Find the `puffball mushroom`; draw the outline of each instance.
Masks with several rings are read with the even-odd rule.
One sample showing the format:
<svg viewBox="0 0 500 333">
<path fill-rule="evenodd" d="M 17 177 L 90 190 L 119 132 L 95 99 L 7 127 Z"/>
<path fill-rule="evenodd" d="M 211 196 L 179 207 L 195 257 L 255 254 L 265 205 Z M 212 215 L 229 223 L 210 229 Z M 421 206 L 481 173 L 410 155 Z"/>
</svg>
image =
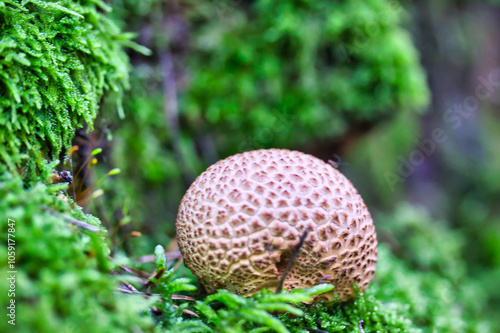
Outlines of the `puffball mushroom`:
<svg viewBox="0 0 500 333">
<path fill-rule="evenodd" d="M 330 283 L 335 286 L 332 292 L 318 296 L 316 300 L 334 300 L 336 292 L 340 301 L 354 297 L 353 284 L 357 284 L 362 292 L 366 290 L 374 274 L 377 260 L 377 239 L 372 219 L 361 197 L 348 179 L 334 167 L 313 156 L 299 152 L 280 149 L 270 149 L 246 152 L 229 157 L 211 166 L 194 181 L 181 202 L 176 223 L 177 239 L 185 264 L 206 288 L 208 292 L 214 292 L 218 289 L 226 289 L 241 295 L 249 296 L 265 288 L 276 291 L 283 275 L 283 289 L 307 288 L 323 283 Z M 301 236 L 305 236 L 300 247 Z"/>
</svg>

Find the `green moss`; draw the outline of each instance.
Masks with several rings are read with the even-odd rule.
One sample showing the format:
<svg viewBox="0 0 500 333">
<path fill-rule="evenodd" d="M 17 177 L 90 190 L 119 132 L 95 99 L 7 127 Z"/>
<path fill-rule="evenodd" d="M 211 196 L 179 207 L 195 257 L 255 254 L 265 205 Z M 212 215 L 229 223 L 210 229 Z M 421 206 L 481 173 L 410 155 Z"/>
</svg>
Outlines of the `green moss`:
<svg viewBox="0 0 500 333">
<path fill-rule="evenodd" d="M 127 332 L 134 328 L 145 328 L 152 327 L 153 323 L 150 317 L 140 315 L 147 310 L 148 301 L 142 298 L 116 292 L 120 276 L 111 276 L 108 271 L 112 267 L 107 257 L 109 253 L 105 238 L 106 234 L 96 217 L 85 214 L 73 204 L 64 201 L 58 195 L 65 187 L 58 185 L 45 185 L 39 182 L 29 189 L 25 189 L 20 178 L 7 174 L 0 178 L 0 248 L 3 258 L 7 257 L 8 218 L 14 221 L 14 231 L 10 229 L 15 241 L 15 267 L 8 267 L 4 260 L 1 266 L 3 272 L 17 270 L 15 286 L 16 322 L 16 332 Z M 99 228 L 99 232 L 86 231 L 67 222 L 68 218 L 77 219 Z M 6 332 L 12 328 L 5 318 L 0 323 L 0 330 Z M 7 279 L 1 279 L 0 284 L 1 290 L 5 291 L 9 288 Z M 2 292 L 2 307 L 7 306 L 6 292 Z"/>
<path fill-rule="evenodd" d="M 111 9 L 102 1 L 42 1 L 38 0 L 24 1 L 8 0 L 0 2 L 0 23 L 2 30 L 0 41 L 0 109 L 0 172 L 17 169 L 34 180 L 36 170 L 44 164 L 44 159 L 58 158 L 61 151 L 69 145 L 76 129 L 86 126 L 91 129 L 103 96 L 107 91 L 116 94 L 113 98 L 122 118 L 121 103 L 122 90 L 127 87 L 129 64 L 128 59 L 122 47 L 133 44 L 129 41 L 130 35 L 123 34 L 105 14 Z"/>
<path fill-rule="evenodd" d="M 41 180 L 47 179 L 54 166 L 45 166 L 46 160 L 55 158 L 68 146 L 76 128 L 91 127 L 106 93 L 113 94 L 106 101 L 119 107 L 122 91 L 127 85 L 128 60 L 123 51 L 131 35 L 123 34 L 106 15 L 109 8 L 100 1 L 6 1 L 0 2 L 0 23 L 4 32 L 0 38 L 0 107 L 0 220 L 15 220 L 16 246 L 18 329 L 27 332 L 77 331 L 264 332 L 493 332 L 499 327 L 485 316 L 495 317 L 499 270 L 497 217 L 484 203 L 498 192 L 497 167 L 487 167 L 481 185 L 488 191 L 488 198 L 468 197 L 458 210 L 462 225 L 473 231 L 477 222 L 485 227 L 472 237 L 442 221 L 432 219 L 425 212 L 408 205 L 399 205 L 395 212 L 375 217 L 381 245 L 377 274 L 368 291 L 349 303 L 302 305 L 317 289 L 275 295 L 266 291 L 247 299 L 223 290 L 206 297 L 186 270 L 167 269 L 161 246 L 156 248 L 157 268 L 166 271 L 160 278 L 152 278 L 153 288 L 147 289 L 137 278 L 131 281 L 139 289 L 160 295 L 148 299 L 139 295 L 125 295 L 116 290 L 120 281 L 129 279 L 117 274 L 108 258 L 107 234 L 96 218 L 58 197 L 65 187 L 37 182 L 36 171 L 41 172 Z M 393 117 L 396 125 L 366 147 L 379 171 L 397 163 L 396 158 L 381 158 L 387 140 L 393 140 L 394 156 L 411 146 L 418 128 L 407 127 L 428 97 L 416 53 L 400 22 L 405 13 L 390 0 L 342 1 L 245 2 L 235 5 L 196 1 L 185 9 L 186 24 L 191 30 L 191 53 L 187 56 L 186 77 L 179 75 L 179 138 L 164 117 L 161 69 L 151 60 L 136 60 L 131 93 L 124 104 L 128 117 L 114 133 L 114 165 L 125 171 L 122 180 L 105 181 L 105 217 L 132 210 L 132 220 L 143 221 L 141 229 L 155 236 L 140 238 L 131 248 L 134 255 L 150 253 L 153 243 L 166 244 L 171 233 L 177 205 L 185 185 L 182 176 L 195 176 L 216 158 L 244 150 L 273 146 L 292 147 L 325 139 L 332 140 L 363 124 L 376 124 Z M 165 17 L 160 1 L 115 0 L 117 12 L 135 31 L 147 21 L 153 31 L 150 43 L 159 56 L 176 43 L 161 25 Z M 69 216 L 98 227 L 100 232 L 85 231 L 67 222 Z M 2 254 L 6 252 L 8 224 L 2 222 L 0 239 Z M 113 258 L 134 266 L 134 258 L 124 258 L 119 246 Z M 172 300 L 174 294 L 190 295 L 196 301 Z M 109 124 L 116 124 L 114 111 L 105 115 Z M 126 219 L 107 218 L 114 227 Z M 372 191 L 377 192 L 384 180 L 377 179 Z M 213 156 L 202 143 L 213 142 Z M 468 257 L 482 259 L 472 264 L 463 260 Z M 487 246 L 473 248 L 476 238 Z M 7 280 L 1 280 L 1 290 L 7 289 Z M 192 310 L 199 318 L 182 310 Z"/>
<path fill-rule="evenodd" d="M 319 143 L 333 144 L 347 133 L 353 133 L 396 118 L 408 135 L 396 139 L 412 145 L 419 128 L 409 128 L 429 99 L 423 71 L 410 37 L 402 26 L 407 12 L 396 2 L 387 0 L 363 1 L 295 1 L 283 3 L 272 1 L 196 1 L 182 4 L 174 15 L 161 1 L 114 0 L 115 14 L 128 30 L 149 31 L 140 39 L 154 51 L 152 58 L 133 57 L 134 68 L 131 78 L 132 90 L 123 103 L 128 117 L 116 126 L 112 163 L 122 169 L 126 184 L 109 186 L 112 197 L 132 198 L 132 214 L 135 221 L 153 221 L 163 233 L 174 237 L 170 222 L 174 220 L 178 204 L 188 184 L 209 165 L 224 157 L 248 150 L 273 147 L 300 149 L 305 144 L 310 151 Z M 164 85 L 165 75 L 159 60 L 169 50 L 176 67 L 179 134 L 165 114 Z M 397 159 L 379 159 L 379 163 L 391 163 Z M 143 201 L 158 209 L 144 209 Z M 181 41 L 176 37 L 187 31 Z M 383 150 L 385 146 L 379 143 L 377 150 Z"/>
<path fill-rule="evenodd" d="M 404 12 L 397 2 L 379 0 L 375 1 L 296 1 L 289 2 L 259 1 L 252 4 L 230 7 L 214 21 L 214 4 L 205 3 L 195 8 L 193 38 L 194 52 L 189 56 L 190 84 L 182 101 L 182 111 L 191 126 L 214 135 L 218 149 L 229 149 L 234 152 L 272 146 L 283 147 L 306 143 L 312 139 L 334 139 L 361 123 L 378 122 L 403 110 L 418 110 L 425 105 L 428 97 L 424 76 L 419 66 L 419 59 L 409 36 L 399 25 Z"/>
</svg>

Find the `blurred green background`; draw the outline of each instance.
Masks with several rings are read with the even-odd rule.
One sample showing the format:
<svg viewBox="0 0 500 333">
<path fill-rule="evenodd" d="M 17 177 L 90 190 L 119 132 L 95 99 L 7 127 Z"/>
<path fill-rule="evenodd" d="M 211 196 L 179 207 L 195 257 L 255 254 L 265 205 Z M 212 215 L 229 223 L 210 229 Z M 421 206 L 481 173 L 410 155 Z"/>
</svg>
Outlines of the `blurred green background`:
<svg viewBox="0 0 500 333">
<path fill-rule="evenodd" d="M 123 174 L 104 185 L 106 194 L 102 200 L 119 212 L 127 201 L 132 223 L 121 229 L 122 234 L 139 229 L 145 236 L 126 240 L 130 254 L 141 255 L 151 252 L 150 241 L 167 245 L 174 237 L 174 223 L 178 204 L 188 186 L 207 166 L 230 155 L 248 150 L 273 147 L 295 149 L 329 160 L 340 162 L 340 169 L 356 186 L 373 214 L 380 240 L 417 272 L 436 271 L 450 283 L 447 307 L 459 301 L 452 313 L 457 317 L 465 318 L 474 312 L 498 325 L 500 307 L 500 157 L 500 8 L 493 3 L 472 1 L 404 2 L 379 0 L 369 1 L 180 1 L 116 1 L 112 2 L 115 15 L 124 21 L 124 30 L 138 32 L 137 42 L 153 50 L 151 57 L 130 52 L 133 68 L 131 79 L 132 88 L 124 100 L 125 119 L 119 121 L 114 114 L 104 115 L 97 125 L 103 133 L 112 128 L 113 137 L 105 152 L 107 168 L 120 167 Z M 88 210 L 96 213 L 98 204 L 94 201 Z M 115 214 L 107 218 L 112 224 L 120 218 Z"/>
<path fill-rule="evenodd" d="M 375 220 L 381 253 L 377 275 L 369 293 L 388 308 L 394 307 L 425 332 L 500 332 L 500 80 L 500 7 L 497 1 L 434 1 L 357 0 L 341 1 L 157 0 L 111 0 L 98 3 L 111 10 L 106 16 L 113 21 L 112 29 L 105 25 L 99 33 L 120 43 L 128 47 L 129 66 L 118 51 L 110 47 L 109 55 L 95 56 L 110 78 L 99 81 L 97 101 L 83 117 L 88 124 L 77 132 L 72 144 L 79 149 L 71 154 L 63 150 L 59 170 L 71 170 L 76 181 L 65 194 L 76 199 L 85 212 L 98 217 L 107 229 L 112 256 L 136 259 L 152 253 L 156 244 L 164 245 L 169 251 L 175 251 L 175 221 L 179 202 L 191 182 L 208 166 L 230 155 L 259 148 L 283 148 L 299 150 L 336 163 L 360 192 Z M 125 71 L 130 70 L 130 89 L 120 95 L 126 84 L 114 86 L 113 80 L 126 80 Z M 128 42 L 131 35 L 119 35 L 119 29 L 134 33 L 134 41 L 152 52 Z M 13 98 L 1 100 L 4 110 L 12 103 Z M 122 173 L 109 177 L 108 171 L 118 167 Z M 12 183 L 9 188 L 21 192 L 21 185 Z M 83 8 L 96 1 L 80 1 Z M 102 89 L 112 91 L 101 100 Z M 96 10 L 91 21 L 105 10 Z M 86 164 L 95 157 L 91 168 Z"/>
</svg>

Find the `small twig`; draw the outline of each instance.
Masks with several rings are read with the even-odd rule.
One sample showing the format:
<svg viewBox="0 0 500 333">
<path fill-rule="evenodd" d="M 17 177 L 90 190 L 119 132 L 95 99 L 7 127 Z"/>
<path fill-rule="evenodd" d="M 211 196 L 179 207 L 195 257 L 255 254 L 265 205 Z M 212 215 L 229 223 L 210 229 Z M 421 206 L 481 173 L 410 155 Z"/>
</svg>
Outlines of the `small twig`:
<svg viewBox="0 0 500 333">
<path fill-rule="evenodd" d="M 85 169 L 85 170 L 82 177 L 81 176 L 81 180 L 78 192 L 83 196 L 87 190 L 88 190 L 94 186 L 96 184 L 93 184 L 86 189 L 82 192 L 86 182 L 90 176 L 90 170 L 92 166 L 92 161 L 94 157 L 94 155 L 89 155 L 79 171 L 83 169 Z"/>
<path fill-rule="evenodd" d="M 149 278 L 150 274 L 141 271 L 124 265 L 120 265 L 118 266 L 124 270 L 124 271 L 128 273 L 136 276 L 145 278 Z"/>
<path fill-rule="evenodd" d="M 124 293 L 131 294 L 137 294 L 141 295 L 146 298 L 155 297 L 161 297 L 161 295 L 159 294 L 154 294 L 142 292 L 139 291 L 132 286 L 133 290 L 128 287 L 122 280 L 120 287 L 119 285 L 118 290 Z M 160 298 L 158 301 L 162 302 L 162 300 Z"/>
<path fill-rule="evenodd" d="M 196 300 L 191 297 L 182 295 L 172 295 L 171 298 L 173 300 L 181 300 L 194 301 Z"/>
<path fill-rule="evenodd" d="M 99 232 L 100 230 L 99 228 L 95 226 L 79 220 L 73 218 L 68 216 L 63 216 L 63 218 L 65 221 L 70 223 L 78 227 L 94 232 Z"/>
<path fill-rule="evenodd" d="M 156 272 L 152 278 L 155 279 L 160 279 L 163 274 L 164 274 L 165 270 L 165 268 L 161 268 L 160 270 Z M 151 287 L 154 283 L 151 279 L 147 281 L 144 286 L 147 287 Z"/>
<path fill-rule="evenodd" d="M 66 222 L 68 222 L 78 227 L 94 232 L 99 232 L 100 230 L 99 228 L 91 224 L 76 219 L 72 217 L 61 215 L 63 216 L 61 216 L 59 212 L 53 209 L 49 208 L 41 208 L 51 213 L 53 215 L 62 217 Z"/>
<path fill-rule="evenodd" d="M 360 332 L 361 333 L 365 333 L 365 332 L 362 325 L 364 322 L 363 320 L 360 320 L 358 323 L 359 328 Z"/>
<path fill-rule="evenodd" d="M 134 292 L 123 286 L 119 286 L 118 289 L 120 291 L 124 293 L 131 294 L 135 293 Z"/>
<path fill-rule="evenodd" d="M 332 160 L 328 160 L 328 164 L 332 165 L 333 167 L 337 169 L 339 165 L 339 163 L 335 162 Z"/>
<path fill-rule="evenodd" d="M 137 289 L 130 284 L 126 282 L 122 281 L 122 285 L 117 289 L 120 291 L 127 294 L 139 294 L 146 298 L 151 298 L 149 297 L 155 296 L 159 297 L 162 295 L 158 294 L 150 294 L 138 291 Z M 194 301 L 196 300 L 188 296 L 178 295 L 172 295 L 171 298 L 173 300 L 179 300 Z M 183 308 L 182 312 L 196 317 L 200 317 L 197 314 L 189 310 Z M 157 307 L 152 307 L 152 310 L 161 313 L 161 310 Z M 179 308 L 179 306 L 175 304 L 172 304 L 175 309 Z M 157 301 L 164 302 L 161 299 Z"/>
<path fill-rule="evenodd" d="M 304 230 L 304 232 L 300 238 L 299 242 L 292 253 L 285 269 L 281 277 L 276 290 L 276 293 L 280 293 L 282 290 L 284 282 L 293 265 L 294 262 L 300 250 L 303 245 L 306 238 L 308 234 L 308 230 Z"/>
<path fill-rule="evenodd" d="M 140 293 L 133 285 L 125 281 L 120 282 L 125 286 L 133 293 Z"/>
<path fill-rule="evenodd" d="M 145 255 L 137 259 L 137 262 L 141 263 L 154 262 L 155 260 L 155 255 L 153 254 L 149 254 L 151 255 Z"/>
<path fill-rule="evenodd" d="M 187 314 L 189 314 L 196 317 L 200 317 L 197 314 L 189 310 L 185 309 L 184 309 L 181 311 Z M 173 307 L 177 309 L 178 307 L 179 309 L 179 306 L 174 304 Z"/>
<path fill-rule="evenodd" d="M 138 291 L 134 286 L 127 282 L 121 280 L 121 284 L 118 289 L 119 290 L 125 293 L 132 294 L 140 294 L 147 298 L 154 296 L 159 296 L 160 298 L 161 294 L 154 294 L 143 292 Z M 183 295 L 171 295 L 171 300 L 176 300 L 195 301 L 196 300 L 191 297 Z M 158 300 L 161 301 L 163 300 Z"/>
</svg>

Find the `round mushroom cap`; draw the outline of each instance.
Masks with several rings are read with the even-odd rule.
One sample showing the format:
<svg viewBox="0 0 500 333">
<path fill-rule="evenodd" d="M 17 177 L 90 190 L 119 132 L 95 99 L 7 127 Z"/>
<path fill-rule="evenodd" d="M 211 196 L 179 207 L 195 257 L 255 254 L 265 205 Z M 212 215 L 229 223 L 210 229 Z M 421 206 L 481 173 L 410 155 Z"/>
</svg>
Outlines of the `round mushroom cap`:
<svg viewBox="0 0 500 333">
<path fill-rule="evenodd" d="M 361 197 L 348 179 L 335 168 L 319 159 L 301 152 L 278 149 L 270 149 L 246 152 L 229 157 L 211 166 L 194 181 L 181 202 L 176 223 L 177 239 L 185 264 L 206 288 L 208 292 L 214 292 L 218 289 L 226 289 L 237 294 L 248 296 L 266 288 L 275 292 L 284 273 L 286 277 L 283 284 L 283 289 L 307 288 L 323 283 L 330 283 L 335 286 L 332 292 L 318 296 L 316 300 L 347 300 L 355 296 L 353 285 L 357 284 L 361 292 L 366 290 L 374 274 L 377 260 L 377 239 L 372 219 Z M 300 247 L 301 236 L 305 237 Z"/>
</svg>

